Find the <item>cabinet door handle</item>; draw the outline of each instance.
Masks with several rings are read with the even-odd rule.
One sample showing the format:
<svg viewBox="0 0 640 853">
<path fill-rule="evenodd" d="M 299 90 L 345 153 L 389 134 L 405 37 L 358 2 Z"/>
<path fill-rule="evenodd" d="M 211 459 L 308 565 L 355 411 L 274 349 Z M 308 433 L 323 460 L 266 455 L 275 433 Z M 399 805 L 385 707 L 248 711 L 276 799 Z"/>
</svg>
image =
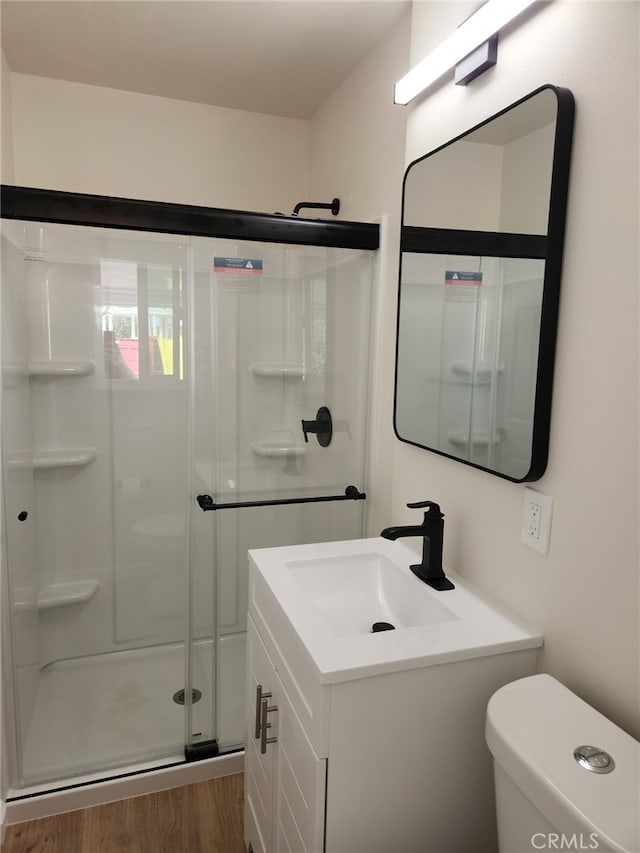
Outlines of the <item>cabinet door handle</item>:
<svg viewBox="0 0 640 853">
<path fill-rule="evenodd" d="M 272 694 L 269 692 L 262 692 L 262 685 L 257 683 L 256 692 L 255 728 L 254 735 L 256 740 L 261 737 L 261 730 L 262 720 L 261 716 L 262 712 L 262 701 L 263 699 L 271 698 Z"/>
<path fill-rule="evenodd" d="M 277 706 L 269 706 L 266 694 L 263 694 L 261 709 L 261 748 L 260 750 L 262 754 L 266 753 L 268 744 L 278 742 L 276 737 L 267 738 L 267 730 L 271 728 L 271 724 L 267 720 L 267 714 L 278 710 Z"/>
</svg>

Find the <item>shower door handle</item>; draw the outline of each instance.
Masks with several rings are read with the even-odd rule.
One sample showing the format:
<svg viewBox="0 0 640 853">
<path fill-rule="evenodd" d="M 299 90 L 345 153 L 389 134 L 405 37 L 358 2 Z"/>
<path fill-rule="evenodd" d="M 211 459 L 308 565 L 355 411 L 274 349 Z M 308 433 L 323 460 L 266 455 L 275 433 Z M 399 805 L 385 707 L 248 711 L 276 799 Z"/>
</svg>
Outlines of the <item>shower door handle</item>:
<svg viewBox="0 0 640 853">
<path fill-rule="evenodd" d="M 267 737 L 267 730 L 273 726 L 267 720 L 268 713 L 278 710 L 277 706 L 269 706 L 265 693 L 263 696 L 261 707 L 261 720 L 260 724 L 261 732 L 261 754 L 265 754 L 267 751 L 267 745 L 278 741 L 276 737 Z"/>
<path fill-rule="evenodd" d="M 262 703 L 263 699 L 271 698 L 272 694 L 268 692 L 263 693 L 261 684 L 257 684 L 256 691 L 255 727 L 254 735 L 255 739 L 260 739 L 261 735 L 262 717 Z"/>
</svg>

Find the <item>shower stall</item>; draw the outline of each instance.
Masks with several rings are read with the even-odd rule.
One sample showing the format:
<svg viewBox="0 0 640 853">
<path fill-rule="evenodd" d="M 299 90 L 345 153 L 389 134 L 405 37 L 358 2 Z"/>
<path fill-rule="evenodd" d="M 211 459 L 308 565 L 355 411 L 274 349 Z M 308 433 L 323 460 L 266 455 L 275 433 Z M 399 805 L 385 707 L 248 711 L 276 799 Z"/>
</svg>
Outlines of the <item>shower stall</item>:
<svg viewBox="0 0 640 853">
<path fill-rule="evenodd" d="M 377 225 L 248 213 L 2 187 L 2 399 L 4 663 L 10 695 L 5 707 L 12 794 L 70 784 L 90 773 L 106 778 L 149 763 L 158 766 L 221 755 L 243 748 L 244 648 L 249 548 L 362 536 L 366 485 L 367 400 L 370 320 Z M 328 443 L 324 436 L 326 409 L 332 430 Z"/>
</svg>

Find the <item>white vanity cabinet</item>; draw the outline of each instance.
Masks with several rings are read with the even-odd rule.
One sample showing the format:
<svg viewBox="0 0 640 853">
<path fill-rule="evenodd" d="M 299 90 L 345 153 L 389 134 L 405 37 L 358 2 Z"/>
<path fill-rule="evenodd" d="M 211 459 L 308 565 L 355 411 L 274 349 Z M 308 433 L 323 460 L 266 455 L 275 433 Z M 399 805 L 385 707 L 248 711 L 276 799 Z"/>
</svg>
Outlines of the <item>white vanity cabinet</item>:
<svg viewBox="0 0 640 853">
<path fill-rule="evenodd" d="M 247 742 L 245 756 L 245 839 L 255 853 L 272 853 L 276 851 L 298 851 L 308 853 L 323 850 L 326 761 L 317 756 L 307 737 L 253 621 L 250 616 L 247 635 L 248 689 Z"/>
<path fill-rule="evenodd" d="M 492 761 L 484 740 L 485 710 L 490 696 L 503 684 L 534 673 L 539 635 L 529 633 L 499 613 L 478 648 L 469 649 L 466 621 L 471 594 L 460 589 L 446 600 L 460 606 L 448 625 L 405 634 L 335 637 L 335 656 L 329 647 L 333 640 L 297 593 L 272 559 L 275 551 L 287 556 L 310 546 L 252 551 L 249 598 L 247 693 L 247 742 L 245 756 L 245 844 L 256 853 L 473 853 L 497 851 Z M 411 651 L 412 642 L 421 650 L 411 659 L 390 659 L 391 646 L 396 643 L 395 655 Z M 479 600 L 478 611 L 488 606 Z"/>
</svg>

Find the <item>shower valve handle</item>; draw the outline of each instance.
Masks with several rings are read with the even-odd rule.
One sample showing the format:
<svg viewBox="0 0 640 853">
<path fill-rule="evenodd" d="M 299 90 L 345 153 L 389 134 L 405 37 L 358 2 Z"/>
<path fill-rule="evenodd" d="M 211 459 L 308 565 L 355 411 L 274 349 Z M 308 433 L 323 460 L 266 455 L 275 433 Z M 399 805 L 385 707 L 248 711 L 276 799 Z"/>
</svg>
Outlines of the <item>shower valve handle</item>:
<svg viewBox="0 0 640 853">
<path fill-rule="evenodd" d="M 333 429 L 332 418 L 330 411 L 327 407 L 323 406 L 318 409 L 315 420 L 303 420 L 301 421 L 304 438 L 306 443 L 308 443 L 308 433 L 313 433 L 316 435 L 319 445 L 326 448 L 331 442 Z"/>
</svg>

